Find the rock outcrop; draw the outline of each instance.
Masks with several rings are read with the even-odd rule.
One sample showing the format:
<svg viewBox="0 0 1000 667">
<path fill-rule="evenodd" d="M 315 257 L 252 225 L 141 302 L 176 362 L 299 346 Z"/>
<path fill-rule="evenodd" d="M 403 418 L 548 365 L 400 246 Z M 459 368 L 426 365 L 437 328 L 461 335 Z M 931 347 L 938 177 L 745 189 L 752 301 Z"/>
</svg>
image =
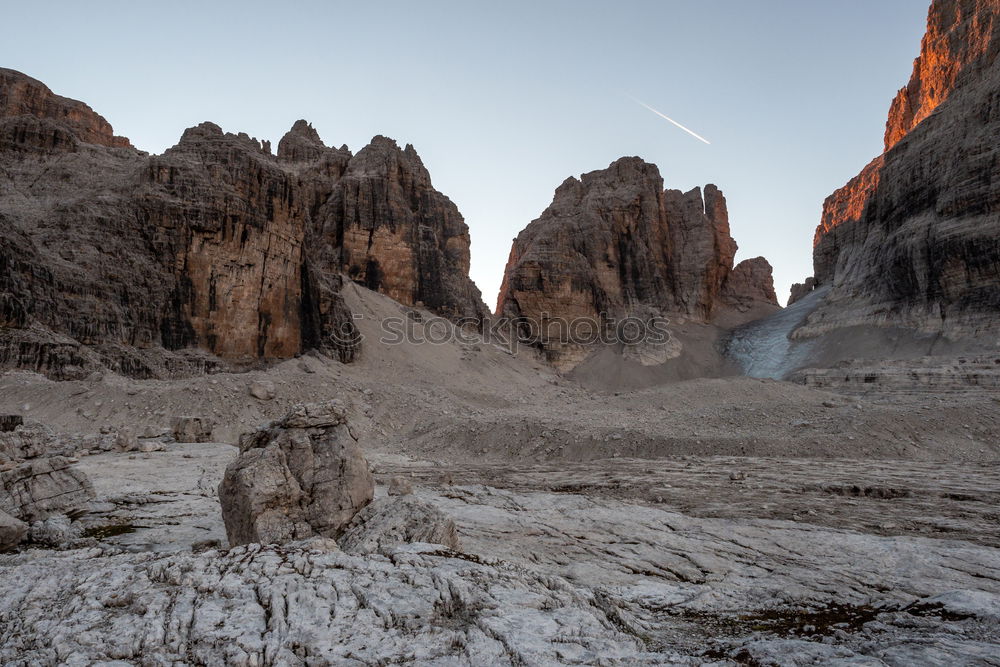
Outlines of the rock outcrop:
<svg viewBox="0 0 1000 667">
<path fill-rule="evenodd" d="M 38 81 L 12 70 L 0 70 L 0 257 L 0 368 L 29 368 L 59 379 L 81 377 L 104 367 L 134 377 L 167 377 L 228 367 L 245 367 L 319 348 L 348 362 L 357 354 L 359 342 L 352 318 L 340 295 L 343 273 L 408 305 L 421 305 L 451 318 L 481 321 L 486 309 L 469 277 L 469 231 L 455 205 L 433 188 L 428 173 L 411 145 L 402 150 L 391 140 L 379 136 L 358 153 L 325 147 L 309 123 L 298 121 L 271 155 L 270 145 L 243 134 L 230 134 L 210 122 L 186 130 L 177 145 L 155 157 L 135 150 L 86 105 L 54 95 Z"/>
<path fill-rule="evenodd" d="M 744 260 L 737 264 L 727 276 L 721 290 L 721 299 L 723 303 L 734 306 L 744 313 L 760 306 L 773 306 L 778 303 L 773 282 L 773 268 L 763 256 Z"/>
<path fill-rule="evenodd" d="M 61 539 L 74 532 L 69 515 L 78 516 L 88 512 L 95 492 L 88 476 L 74 464 L 77 459 L 69 458 L 77 453 L 115 450 L 126 451 L 138 449 L 138 442 L 130 433 L 110 431 L 93 435 L 58 436 L 44 424 L 25 420 L 19 415 L 0 416 L 0 550 L 12 548 L 25 538 L 37 543 L 59 546 L 66 541 Z"/>
<path fill-rule="evenodd" d="M 832 288 L 824 301 L 794 335 L 802 339 L 852 325 L 900 326 L 953 339 L 994 337 L 1000 326 L 1000 217 L 1000 60 L 1000 0 L 934 0 L 929 11 L 927 31 L 909 83 L 893 100 L 886 129 L 884 154 L 876 158 L 856 177 L 826 200 L 814 244 L 815 284 Z"/>
<path fill-rule="evenodd" d="M 13 144 L 28 142 L 55 148 L 60 145 L 71 144 L 76 139 L 83 142 L 109 147 L 132 147 L 127 138 L 114 135 L 111 124 L 84 103 L 56 95 L 41 82 L 10 69 L 0 67 L 0 142 L 16 135 L 22 135 Z"/>
<path fill-rule="evenodd" d="M 0 510 L 26 523 L 45 520 L 50 516 L 84 508 L 95 496 L 92 484 L 84 473 L 72 467 L 71 460 L 59 456 L 32 459 L 0 473 L 1 488 L 0 493 Z"/>
<path fill-rule="evenodd" d="M 49 455 L 56 453 L 65 454 L 70 452 L 64 451 L 56 452 L 56 438 L 52 431 L 42 424 L 35 422 L 24 423 L 23 418 L 19 416 L 12 415 L 4 417 L 9 427 L 0 429 L 0 462 L 17 461 Z"/>
<path fill-rule="evenodd" d="M 272 544 L 318 536 L 335 538 L 373 497 L 374 481 L 367 464 L 347 425 L 345 408 L 339 401 L 321 404 L 300 405 L 281 419 L 260 430 L 241 437 L 239 458 L 228 466 L 218 491 L 230 546 L 252 543 Z"/>
<path fill-rule="evenodd" d="M 816 288 L 816 282 L 814 277 L 810 276 L 801 283 L 795 283 L 791 285 L 789 298 L 787 304 L 789 306 L 813 292 Z"/>
<path fill-rule="evenodd" d="M 552 204 L 515 239 L 506 268 L 497 308 L 498 314 L 539 324 L 538 342 L 551 360 L 564 367 L 576 365 L 589 348 L 569 345 L 547 334 L 549 321 L 571 322 L 579 318 L 597 322 L 614 321 L 640 313 L 644 316 L 671 315 L 700 322 L 711 322 L 722 310 L 763 300 L 772 309 L 777 307 L 769 265 L 764 260 L 751 260 L 734 273 L 733 262 L 737 247 L 730 234 L 726 200 L 714 184 L 684 192 L 664 189 L 658 167 L 631 156 L 612 163 L 607 169 L 586 173 L 579 179 L 570 177 L 557 189 Z"/>
<path fill-rule="evenodd" d="M 433 505 L 409 495 L 384 498 L 371 503 L 355 516 L 339 540 L 340 547 L 347 553 L 390 553 L 400 545 L 410 543 L 424 543 L 439 544 L 453 550 L 461 550 L 455 522 Z"/>
<path fill-rule="evenodd" d="M 478 326 L 488 313 L 479 291 L 468 277 L 470 262 L 470 240 L 468 228 L 454 203 L 433 188 L 429 173 L 411 144 L 402 149 L 392 139 L 378 136 L 350 160 L 331 195 L 321 202 L 311 245 L 319 256 L 345 271 L 352 279 L 405 305 L 420 305 L 454 320 L 470 321 Z M 289 149 L 285 160 L 305 151 Z"/>
</svg>

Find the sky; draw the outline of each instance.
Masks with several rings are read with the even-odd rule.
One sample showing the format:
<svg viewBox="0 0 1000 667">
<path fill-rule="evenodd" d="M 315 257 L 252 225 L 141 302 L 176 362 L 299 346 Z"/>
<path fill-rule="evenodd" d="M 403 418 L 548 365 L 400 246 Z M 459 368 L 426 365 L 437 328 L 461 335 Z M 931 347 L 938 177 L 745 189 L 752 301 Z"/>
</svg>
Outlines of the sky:
<svg viewBox="0 0 1000 667">
<path fill-rule="evenodd" d="M 823 200 L 881 152 L 885 120 L 892 96 L 907 82 L 923 31 L 929 0 L 685 0 L 633 1 L 543 0 L 387 2 L 159 2 L 129 1 L 3 2 L 5 35 L 0 44 L 0 64 L 42 80 L 56 93 L 87 102 L 139 148 L 158 154 L 176 143 L 184 129 L 209 119 L 227 130 L 277 142 L 297 118 L 310 120 L 326 144 L 360 149 L 379 133 L 415 145 L 437 188 L 456 203 L 469 225 L 472 241 L 472 276 L 492 308 L 513 237 L 550 204 L 555 188 L 569 176 L 604 168 L 620 156 L 636 155 L 659 166 L 666 187 L 684 190 L 714 182 L 726 196 L 739 259 L 763 255 L 772 263 L 779 300 L 785 302 L 790 285 L 812 274 L 811 250 Z M 638 103 L 637 99 L 710 141 L 705 144 Z"/>
</svg>

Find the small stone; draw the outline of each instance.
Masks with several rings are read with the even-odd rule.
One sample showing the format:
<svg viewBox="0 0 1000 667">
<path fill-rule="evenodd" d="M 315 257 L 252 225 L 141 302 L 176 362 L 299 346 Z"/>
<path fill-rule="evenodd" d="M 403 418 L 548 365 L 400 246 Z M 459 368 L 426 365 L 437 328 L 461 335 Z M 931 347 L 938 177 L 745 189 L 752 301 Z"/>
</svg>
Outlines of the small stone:
<svg viewBox="0 0 1000 667">
<path fill-rule="evenodd" d="M 191 548 L 192 552 L 198 553 L 214 549 L 218 549 L 221 548 L 221 542 L 217 539 L 207 539 L 192 543 Z"/>
<path fill-rule="evenodd" d="M 177 442 L 186 443 L 192 443 L 211 442 L 214 423 L 211 419 L 205 417 L 187 416 L 182 416 L 175 419 L 173 430 L 173 437 Z"/>
<path fill-rule="evenodd" d="M 265 380 L 256 380 L 251 383 L 249 390 L 250 395 L 260 400 L 271 400 L 275 398 L 276 394 L 276 389 L 273 382 Z"/>
<path fill-rule="evenodd" d="M 401 496 L 413 494 L 413 489 L 411 483 L 406 479 L 398 476 L 394 476 L 389 481 L 387 494 L 390 496 Z"/>
<path fill-rule="evenodd" d="M 0 551 L 8 550 L 15 547 L 22 541 L 28 530 L 28 525 L 4 512 L 0 510 Z"/>
</svg>

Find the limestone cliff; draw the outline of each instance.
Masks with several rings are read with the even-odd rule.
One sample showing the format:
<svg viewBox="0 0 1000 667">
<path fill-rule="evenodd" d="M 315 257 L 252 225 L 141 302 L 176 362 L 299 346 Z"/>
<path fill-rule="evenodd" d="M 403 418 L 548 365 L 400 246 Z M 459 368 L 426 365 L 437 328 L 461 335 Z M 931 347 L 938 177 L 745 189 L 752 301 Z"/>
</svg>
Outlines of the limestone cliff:
<svg viewBox="0 0 1000 667">
<path fill-rule="evenodd" d="M 355 157 L 345 148 L 326 148 L 310 125 L 300 120 L 283 139 L 275 157 L 267 144 L 243 134 L 229 134 L 210 122 L 188 129 L 176 146 L 155 157 L 136 150 L 85 104 L 56 96 L 35 80 L 9 69 L 0 74 L 0 368 L 29 368 L 60 378 L 78 377 L 101 367 L 137 377 L 161 377 L 290 357 L 316 347 L 350 361 L 357 352 L 351 315 L 339 293 L 344 272 L 404 303 L 425 306 L 447 316 L 481 318 L 486 309 L 468 275 L 470 237 L 456 206 L 432 187 L 429 176 L 412 147 L 401 150 L 390 140 L 378 137 Z"/>
<path fill-rule="evenodd" d="M 901 326 L 954 338 L 979 337 L 1000 330 L 1000 164 L 1000 0 L 934 0 L 929 11 L 928 28 L 909 84 L 899 92 L 892 104 L 886 130 L 886 152 L 874 160 L 860 174 L 826 200 L 822 220 L 815 237 L 814 266 L 816 285 L 832 288 L 820 306 L 794 335 L 802 338 L 853 325 Z"/>
<path fill-rule="evenodd" d="M 311 200 L 314 207 L 311 249 L 330 265 L 339 267 L 353 280 L 407 305 L 420 305 L 453 320 L 467 320 L 479 324 L 489 314 L 478 289 L 470 279 L 470 233 L 456 205 L 432 186 L 430 175 L 411 144 L 402 149 L 391 139 L 377 135 L 370 144 L 344 163 L 330 150 L 316 154 L 316 138 L 298 123 L 279 145 L 279 157 L 297 166 L 301 179 L 324 183 L 331 182 L 331 171 L 340 171 L 330 192 L 313 190 Z"/>
<path fill-rule="evenodd" d="M 593 321 L 616 320 L 635 315 L 660 315 L 706 323 L 727 309 L 748 309 L 759 302 L 772 310 L 777 307 L 768 263 L 754 260 L 733 273 L 733 260 L 738 246 L 731 237 L 725 198 L 714 184 L 687 192 L 665 190 L 658 168 L 636 157 L 625 157 L 604 169 L 569 178 L 557 189 L 552 204 L 514 240 L 499 297 L 498 315 L 539 323 L 539 343 L 551 360 L 564 369 L 576 365 L 588 354 L 588 347 L 571 345 L 546 334 L 546 322 L 571 322 L 579 318 Z"/>
</svg>

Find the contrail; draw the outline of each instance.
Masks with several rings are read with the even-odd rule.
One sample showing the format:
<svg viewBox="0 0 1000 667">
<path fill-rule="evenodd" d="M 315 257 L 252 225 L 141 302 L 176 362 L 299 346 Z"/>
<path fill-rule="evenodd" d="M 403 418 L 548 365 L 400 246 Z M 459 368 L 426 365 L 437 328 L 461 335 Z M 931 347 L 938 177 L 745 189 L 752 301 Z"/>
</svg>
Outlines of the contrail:
<svg viewBox="0 0 1000 667">
<path fill-rule="evenodd" d="M 699 140 L 710 145 L 709 141 L 696 133 L 657 110 L 641 101 L 633 97 L 629 96 L 633 101 L 676 126 Z"/>
</svg>

